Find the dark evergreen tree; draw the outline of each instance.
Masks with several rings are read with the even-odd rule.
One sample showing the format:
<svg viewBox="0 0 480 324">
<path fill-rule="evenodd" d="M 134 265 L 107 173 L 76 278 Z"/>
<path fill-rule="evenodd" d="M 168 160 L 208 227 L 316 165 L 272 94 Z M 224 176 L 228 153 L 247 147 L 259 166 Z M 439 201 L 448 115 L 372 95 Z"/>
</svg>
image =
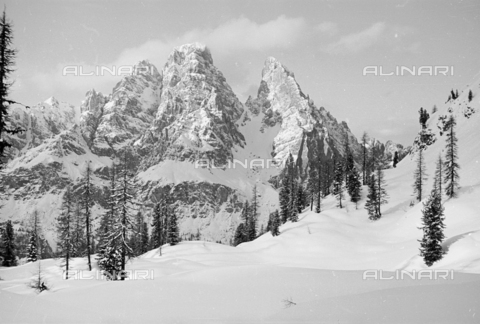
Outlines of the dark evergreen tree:
<svg viewBox="0 0 480 324">
<path fill-rule="evenodd" d="M 236 246 L 244 242 L 246 242 L 245 239 L 245 227 L 244 223 L 240 223 L 237 228 L 235 232 L 233 245 Z"/>
<path fill-rule="evenodd" d="M 36 262 L 38 258 L 38 246 L 39 244 L 38 240 L 39 228 L 38 211 L 36 210 L 35 209 L 31 217 L 31 221 L 29 239 L 29 244 L 27 250 L 27 262 Z"/>
<path fill-rule="evenodd" d="M 471 102 L 473 98 L 473 94 L 471 88 L 469 91 L 468 97 L 468 101 Z"/>
<path fill-rule="evenodd" d="M 426 127 L 426 123 L 430 116 L 425 108 L 424 110 L 422 106 L 419 111 L 419 116 L 420 114 L 419 120 L 420 124 L 422 127 L 422 129 L 425 129 Z"/>
<path fill-rule="evenodd" d="M 12 146 L 12 144 L 8 142 L 4 135 L 5 134 L 16 134 L 24 131 L 20 128 L 9 127 L 7 123 L 8 119 L 8 109 L 10 104 L 17 103 L 8 98 L 9 91 L 13 83 L 10 79 L 10 75 L 14 70 L 13 68 L 16 54 L 16 50 L 13 47 L 13 36 L 12 25 L 7 19 L 5 9 L 0 19 L 0 99 L 0 168 L 3 166 L 5 153 L 5 149 Z"/>
<path fill-rule="evenodd" d="M 152 248 L 159 248 L 160 254 L 161 256 L 161 247 L 164 243 L 164 236 L 163 236 L 165 224 L 164 222 L 164 218 L 162 204 L 163 203 L 159 202 L 154 206 L 153 215 L 153 221 L 151 225 L 152 227 L 151 242 L 152 240 Z"/>
<path fill-rule="evenodd" d="M 289 181 L 285 176 L 282 180 L 282 185 L 280 189 L 279 198 L 281 217 L 282 223 L 284 223 L 289 219 L 290 215 L 289 211 L 290 189 Z"/>
<path fill-rule="evenodd" d="M 338 162 L 335 166 L 335 173 L 333 185 L 333 194 L 335 195 L 337 202 L 337 207 L 342 208 L 343 208 L 342 203 L 343 198 L 344 200 L 344 193 L 343 172 L 343 168 L 342 163 Z"/>
<path fill-rule="evenodd" d="M 3 235 L 3 260 L 2 265 L 8 267 L 17 265 L 16 254 L 14 231 L 11 221 L 12 220 L 8 220 L 5 226 L 5 229 Z"/>
<path fill-rule="evenodd" d="M 353 167 L 349 174 L 349 182 L 348 180 L 349 185 L 347 189 L 348 193 L 350 196 L 350 200 L 355 203 L 357 208 L 357 204 L 361 197 L 361 185 L 359 172 L 357 171 L 356 167 Z"/>
<path fill-rule="evenodd" d="M 73 241 L 72 237 L 73 227 L 72 225 L 74 208 L 73 203 L 74 205 L 72 193 L 70 187 L 67 187 L 65 192 L 63 198 L 60 216 L 57 219 L 57 247 L 59 254 L 63 260 L 65 264 L 65 279 L 68 279 L 69 267 L 70 260 L 72 256 L 71 253 L 73 249 Z"/>
<path fill-rule="evenodd" d="M 424 208 L 422 211 L 423 215 L 422 220 L 423 225 L 421 228 L 423 231 L 423 236 L 422 240 L 419 240 L 421 246 L 420 249 L 420 256 L 422 256 L 426 265 L 430 267 L 434 263 L 442 259 L 444 252 L 441 245 L 444 238 L 443 229 L 444 231 L 445 226 L 443 222 L 444 220 L 443 207 L 437 191 L 433 190 L 427 201 L 424 204 Z"/>
<path fill-rule="evenodd" d="M 460 167 L 458 163 L 458 139 L 456 138 L 455 129 L 456 123 L 455 118 L 451 115 L 448 122 L 449 128 L 447 135 L 447 139 L 445 159 L 444 165 L 445 173 L 444 182 L 446 185 L 445 190 L 447 196 L 451 198 L 456 197 L 459 186 L 459 175 L 458 171 Z"/>
<path fill-rule="evenodd" d="M 168 243 L 172 246 L 176 245 L 180 242 L 179 231 L 176 214 L 175 209 L 174 211 L 173 209 L 169 211 L 168 216 Z"/>
<path fill-rule="evenodd" d="M 277 236 L 281 233 L 279 232 L 280 220 L 280 215 L 278 210 L 276 210 L 273 214 L 272 218 L 270 231 L 272 235 L 273 236 Z"/>
<path fill-rule="evenodd" d="M 72 245 L 72 249 L 71 253 L 72 257 L 81 257 L 85 255 L 86 248 L 85 231 L 85 225 L 80 202 L 77 200 L 74 202 L 75 208 L 73 216 L 74 218 L 73 222 Z"/>
<path fill-rule="evenodd" d="M 322 188 L 321 190 L 322 182 L 322 175 L 321 177 L 322 171 L 322 165 L 319 160 L 317 167 L 317 178 L 316 189 L 314 193 L 316 194 L 316 208 L 315 212 L 318 213 L 322 212 L 321 211 L 321 202 Z"/>
<path fill-rule="evenodd" d="M 91 173 L 92 171 L 90 166 L 90 162 L 87 162 L 87 164 L 82 186 L 83 187 L 82 200 L 82 204 L 84 220 L 85 224 L 86 246 L 87 261 L 90 272 L 92 268 L 91 265 L 91 255 L 92 251 L 91 246 L 91 209 L 93 205 L 92 195 L 91 180 Z"/>
<path fill-rule="evenodd" d="M 120 256 L 120 269 L 122 273 L 125 269 L 125 266 L 128 259 L 134 256 L 128 239 L 129 235 L 134 229 L 133 212 L 136 204 L 135 199 L 135 186 L 131 172 L 129 169 L 127 161 L 127 152 L 124 152 L 124 157 L 122 165 L 122 169 L 118 176 L 119 180 L 117 184 L 115 200 L 116 200 L 117 216 L 113 224 L 110 238 L 112 248 L 117 251 L 111 252 L 114 253 L 119 252 Z M 126 278 L 122 275 L 120 279 L 123 280 Z"/>
<path fill-rule="evenodd" d="M 256 226 L 257 228 L 258 210 L 259 206 L 258 197 L 257 185 L 255 184 L 252 191 L 252 200 L 251 202 L 247 220 L 246 224 L 248 233 L 248 237 L 249 241 L 250 241 L 254 240 L 257 236 L 257 231 Z"/>
<path fill-rule="evenodd" d="M 439 155 L 436 165 L 435 175 L 434 182 L 434 186 L 433 190 L 438 193 L 438 194 L 441 200 L 441 198 L 443 193 L 442 189 L 443 177 L 443 162 L 441 156 Z"/>
<path fill-rule="evenodd" d="M 145 222 L 143 222 L 143 224 L 141 232 L 141 246 L 140 250 L 141 254 L 148 252 L 149 236 L 148 228 L 148 224 Z"/>
<path fill-rule="evenodd" d="M 378 214 L 376 200 L 377 200 L 376 181 L 375 177 L 373 174 L 368 182 L 368 190 L 367 199 L 365 205 L 365 209 L 367 209 L 370 221 L 371 220 L 376 220 L 380 217 Z"/>
<path fill-rule="evenodd" d="M 306 206 L 307 203 L 305 190 L 302 184 L 300 182 L 298 185 L 297 194 L 297 198 L 298 204 L 297 202 L 298 208 L 298 213 L 301 213 Z"/>
<path fill-rule="evenodd" d="M 367 170 L 368 152 L 367 145 L 368 139 L 368 135 L 365 131 L 362 136 L 362 160 L 363 164 L 362 171 L 363 175 L 362 179 L 363 181 L 363 185 L 366 185 L 367 183 L 367 175 L 368 177 Z"/>
<path fill-rule="evenodd" d="M 349 184 L 348 182 L 350 173 L 353 169 L 355 166 L 355 164 L 352 152 L 351 152 L 348 139 L 348 135 L 346 133 L 344 136 L 344 159 L 343 163 L 344 171 L 343 169 L 345 180 L 345 185 L 348 189 Z"/>
<path fill-rule="evenodd" d="M 388 195 L 385 188 L 386 184 L 384 178 L 383 170 L 379 166 L 376 171 L 376 175 L 375 180 L 377 199 L 376 197 L 376 206 L 378 218 L 382 217 L 381 210 L 381 205 L 385 204 L 388 202 L 387 197 L 388 199 Z"/>
<path fill-rule="evenodd" d="M 451 97 L 454 101 L 456 98 L 456 96 L 454 91 L 453 90 L 452 88 L 451 93 Z"/>
<path fill-rule="evenodd" d="M 423 156 L 423 150 L 421 149 L 420 148 L 417 154 L 417 159 L 416 163 L 417 165 L 414 174 L 414 185 L 413 183 L 414 192 L 415 196 L 418 201 L 422 201 L 422 193 L 423 187 L 427 178 L 425 162 Z"/>
<path fill-rule="evenodd" d="M 113 162 L 110 172 L 110 184 L 107 199 L 108 208 L 102 216 L 100 220 L 100 225 L 97 231 L 99 249 L 97 258 L 100 268 L 104 270 L 108 268 L 115 268 L 117 260 L 109 258 L 113 255 L 113 250 L 117 246 L 111 240 L 111 235 L 116 217 L 117 217 L 116 192 L 117 188 L 116 177 L 116 166 Z M 115 264 L 111 266 L 106 264 L 106 262 L 111 262 Z"/>
<path fill-rule="evenodd" d="M 459 96 L 458 89 L 456 89 L 455 95 L 455 99 L 457 99 Z"/>
<path fill-rule="evenodd" d="M 393 167 L 396 168 L 396 164 L 397 165 L 399 161 L 398 153 L 399 152 L 395 151 L 393 159 Z"/>
</svg>

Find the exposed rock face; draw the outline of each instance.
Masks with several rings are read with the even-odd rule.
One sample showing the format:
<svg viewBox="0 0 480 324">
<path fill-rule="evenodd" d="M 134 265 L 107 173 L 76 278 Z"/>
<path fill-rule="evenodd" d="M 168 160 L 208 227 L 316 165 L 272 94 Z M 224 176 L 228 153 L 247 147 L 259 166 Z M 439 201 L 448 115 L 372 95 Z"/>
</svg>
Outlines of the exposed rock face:
<svg viewBox="0 0 480 324">
<path fill-rule="evenodd" d="M 142 139 L 142 146 L 152 148 L 152 154 L 143 167 L 149 167 L 164 159 L 195 161 L 201 159 L 208 159 L 218 166 L 225 165 L 232 156 L 232 148 L 236 145 L 242 146 L 244 140 L 235 124 L 243 112 L 243 107 L 219 70 L 215 67 L 209 50 L 202 45 L 196 44 L 187 44 L 175 49 L 168 59 L 163 71 L 163 87 L 157 112 L 152 126 Z M 163 144 L 158 146 L 158 142 Z"/>
<path fill-rule="evenodd" d="M 281 170 L 279 163 L 267 168 L 247 164 L 254 159 L 272 159 L 281 162 L 291 153 L 298 158 L 297 164 L 305 175 L 314 152 L 324 160 L 343 155 L 345 138 L 356 156 L 360 157 L 360 146 L 345 122 L 339 122 L 323 107 L 318 108 L 309 97 L 302 92 L 292 72 L 272 57 L 267 59 L 263 70 L 257 97 L 248 99 L 245 105 L 240 102 L 222 74 L 214 65 L 210 51 L 201 44 L 187 44 L 174 49 L 161 73 L 146 60 L 137 64 L 132 75 L 123 78 L 108 96 L 90 89 L 78 110 L 73 106 L 59 102 L 53 98 L 28 110 L 19 107 L 12 110 L 12 124 L 24 127 L 28 132 L 10 138 L 14 145 L 9 163 L 1 180 L 3 185 L 0 190 L 3 207 L 0 211 L 1 218 L 26 218 L 35 208 L 39 210 L 47 236 L 53 246 L 54 219 L 58 214 L 65 187 L 71 185 L 75 194 L 80 192 L 80 183 L 87 161 L 93 169 L 94 217 L 100 215 L 106 206 L 105 201 L 108 184 L 108 174 L 113 160 L 128 151 L 128 164 L 136 171 L 139 201 L 143 204 L 141 209 L 148 218 L 152 207 L 162 195 L 169 194 L 175 206 L 181 233 L 186 237 L 200 232 L 203 239 L 229 242 L 238 223 L 245 200 L 250 199 L 253 185 L 257 185 L 260 203 L 259 227 L 266 223 L 268 215 L 278 207 L 278 194 L 272 184 Z M 232 159 L 246 161 L 247 166 L 231 167 Z M 209 161 L 209 165 L 195 163 L 201 160 Z"/>
<path fill-rule="evenodd" d="M 338 123 L 336 119 L 323 107 L 318 108 L 310 98 L 302 92 L 292 72 L 274 58 L 270 57 L 266 61 L 262 73 L 262 79 L 256 99 L 249 98 L 245 104 L 253 115 L 263 114 L 261 132 L 266 128 L 280 124 L 280 130 L 273 140 L 273 148 L 272 156 L 280 161 L 284 161 L 290 153 L 299 158 L 303 171 L 307 166 L 309 157 L 312 150 L 318 150 L 320 158 L 326 161 L 334 156 L 342 156 L 344 152 L 344 146 L 345 138 L 348 138 L 349 145 L 355 156 L 359 156 L 361 148 L 345 122 Z M 305 142 L 305 138 L 311 139 Z"/>
<path fill-rule="evenodd" d="M 405 147 L 402 145 L 389 140 L 383 143 L 376 139 L 370 139 L 368 143 L 367 143 L 369 147 L 373 147 L 376 156 L 383 156 L 387 160 L 392 162 L 395 152 L 397 152 L 399 160 L 397 161 L 401 161 L 404 157 L 408 155 L 412 149 L 412 146 Z"/>
</svg>

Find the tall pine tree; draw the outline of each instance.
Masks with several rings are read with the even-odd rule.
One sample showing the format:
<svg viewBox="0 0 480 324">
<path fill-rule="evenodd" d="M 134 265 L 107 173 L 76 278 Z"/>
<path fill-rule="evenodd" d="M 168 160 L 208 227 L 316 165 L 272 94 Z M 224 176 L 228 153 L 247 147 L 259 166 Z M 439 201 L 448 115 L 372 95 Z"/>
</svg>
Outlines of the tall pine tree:
<svg viewBox="0 0 480 324">
<path fill-rule="evenodd" d="M 65 264 L 65 279 L 68 279 L 69 267 L 70 260 L 72 256 L 73 244 L 73 239 L 72 233 L 73 227 L 72 225 L 74 208 L 73 203 L 73 198 L 72 193 L 70 187 L 67 187 L 66 191 L 63 196 L 62 206 L 60 215 L 57 219 L 57 245 L 59 253 Z"/>
<path fill-rule="evenodd" d="M 344 200 L 344 188 L 343 177 L 344 179 L 343 172 L 343 167 L 341 162 L 337 162 L 335 166 L 335 173 L 333 185 L 333 194 L 335 195 L 337 202 L 337 207 L 342 208 L 343 208 L 342 203 L 343 198 Z"/>
<path fill-rule="evenodd" d="M 458 139 L 456 138 L 455 129 L 456 123 L 455 118 L 451 115 L 448 121 L 449 128 L 449 132 L 447 134 L 445 160 L 444 165 L 445 173 L 444 182 L 446 185 L 445 189 L 446 195 L 450 198 L 456 197 L 459 186 L 459 175 L 458 171 L 460 167 L 458 163 Z"/>
<path fill-rule="evenodd" d="M 359 172 L 357 171 L 356 167 L 353 167 L 349 174 L 349 178 L 348 185 L 349 183 L 347 190 L 350 197 L 350 200 L 356 204 L 356 208 L 358 207 L 357 204 L 361 197 L 361 185 Z"/>
<path fill-rule="evenodd" d="M 421 149 L 420 148 L 417 154 L 416 168 L 414 174 L 414 185 L 413 185 L 415 197 L 416 197 L 417 201 L 421 201 L 422 199 L 422 193 L 423 187 L 427 179 L 426 168 L 424 159 L 423 154 L 423 150 Z"/>
<path fill-rule="evenodd" d="M 5 229 L 3 236 L 3 247 L 4 251 L 3 256 L 3 260 L 2 265 L 8 267 L 17 265 L 17 263 L 15 251 L 16 249 L 14 241 L 15 241 L 14 234 L 14 230 L 12 225 L 11 220 L 8 220 L 6 224 Z"/>
</svg>

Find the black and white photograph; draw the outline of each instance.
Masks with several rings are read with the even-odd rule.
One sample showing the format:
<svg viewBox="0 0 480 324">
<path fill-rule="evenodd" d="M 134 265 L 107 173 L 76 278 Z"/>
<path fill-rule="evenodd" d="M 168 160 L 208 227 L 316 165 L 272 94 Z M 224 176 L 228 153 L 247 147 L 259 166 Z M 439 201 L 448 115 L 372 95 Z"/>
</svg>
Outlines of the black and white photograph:
<svg viewBox="0 0 480 324">
<path fill-rule="evenodd" d="M 0 323 L 103 324 L 107 323 L 172 324 L 441 324 L 480 323 L 480 1 L 471 0 L 1 0 L 0 5 Z"/>
</svg>

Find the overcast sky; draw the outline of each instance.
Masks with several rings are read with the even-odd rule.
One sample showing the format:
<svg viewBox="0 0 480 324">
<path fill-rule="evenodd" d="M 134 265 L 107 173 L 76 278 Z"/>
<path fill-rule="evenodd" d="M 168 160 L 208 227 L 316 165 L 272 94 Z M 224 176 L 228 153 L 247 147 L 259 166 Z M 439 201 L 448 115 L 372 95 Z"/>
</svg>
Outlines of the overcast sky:
<svg viewBox="0 0 480 324">
<path fill-rule="evenodd" d="M 221 70 L 242 103 L 251 95 L 256 95 L 264 61 L 269 56 L 275 57 L 293 72 L 304 93 L 309 94 L 318 106 L 323 106 L 338 119 L 347 121 L 357 138 L 365 131 L 382 140 L 390 139 L 409 145 L 418 129 L 418 108 L 423 107 L 429 109 L 445 101 L 451 88 L 462 89 L 480 75 L 480 4 L 479 0 L 463 1 L 421 0 L 379 1 L 193 1 L 14 1 L 6 0 L 7 15 L 14 24 L 14 43 L 18 51 L 13 99 L 28 104 L 35 104 L 52 96 L 79 106 L 86 92 L 92 88 L 109 94 L 120 76 L 62 76 L 62 68 L 67 65 L 81 65 L 85 72 L 92 71 L 95 66 L 108 66 L 131 65 L 142 59 L 148 59 L 161 69 L 173 47 L 196 41 L 206 44 L 211 50 L 215 65 Z M 384 72 L 393 72 L 396 66 L 416 66 L 431 65 L 454 66 L 453 76 L 362 76 L 364 66 L 383 66 Z"/>
</svg>

